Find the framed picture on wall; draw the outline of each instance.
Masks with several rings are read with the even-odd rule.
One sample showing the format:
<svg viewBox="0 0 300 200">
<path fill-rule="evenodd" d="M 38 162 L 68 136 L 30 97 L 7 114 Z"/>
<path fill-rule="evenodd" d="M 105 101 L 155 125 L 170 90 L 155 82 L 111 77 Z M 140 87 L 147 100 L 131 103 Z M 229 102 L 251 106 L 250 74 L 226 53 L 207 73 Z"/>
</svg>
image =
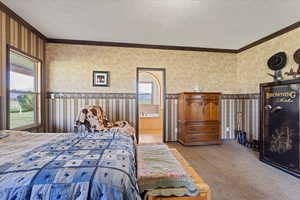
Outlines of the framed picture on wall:
<svg viewBox="0 0 300 200">
<path fill-rule="evenodd" d="M 93 71 L 93 86 L 96 87 L 109 87 L 109 72 L 107 71 Z"/>
</svg>

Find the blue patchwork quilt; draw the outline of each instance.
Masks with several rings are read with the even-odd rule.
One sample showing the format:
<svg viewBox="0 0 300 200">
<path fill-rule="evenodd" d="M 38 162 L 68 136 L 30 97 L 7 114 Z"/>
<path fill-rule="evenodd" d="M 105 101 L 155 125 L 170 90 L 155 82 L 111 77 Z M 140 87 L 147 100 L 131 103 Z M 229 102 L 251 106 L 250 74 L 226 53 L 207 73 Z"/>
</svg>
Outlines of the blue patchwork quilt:
<svg viewBox="0 0 300 200">
<path fill-rule="evenodd" d="M 132 138 L 128 135 L 118 132 L 111 131 L 109 132 L 92 133 L 84 136 L 80 136 L 76 134 L 70 134 L 54 141 L 41 146 L 30 152 L 26 153 L 19 159 L 12 163 L 7 163 L 0 166 L 0 200 L 21 200 L 25 199 L 40 200 L 83 200 L 87 199 L 96 200 L 140 200 L 136 177 L 135 147 Z"/>
</svg>

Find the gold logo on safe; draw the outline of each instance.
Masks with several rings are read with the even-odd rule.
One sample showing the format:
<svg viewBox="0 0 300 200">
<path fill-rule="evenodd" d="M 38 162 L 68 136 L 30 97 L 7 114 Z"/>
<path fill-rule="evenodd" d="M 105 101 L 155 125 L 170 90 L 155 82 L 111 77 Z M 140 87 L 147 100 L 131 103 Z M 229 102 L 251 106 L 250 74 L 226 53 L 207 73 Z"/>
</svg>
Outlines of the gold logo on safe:
<svg viewBox="0 0 300 200">
<path fill-rule="evenodd" d="M 278 92 L 272 93 L 268 92 L 266 93 L 266 97 L 267 99 L 279 97 L 284 97 L 292 99 L 296 98 L 297 94 L 295 91 L 290 91 L 292 92 Z"/>
</svg>

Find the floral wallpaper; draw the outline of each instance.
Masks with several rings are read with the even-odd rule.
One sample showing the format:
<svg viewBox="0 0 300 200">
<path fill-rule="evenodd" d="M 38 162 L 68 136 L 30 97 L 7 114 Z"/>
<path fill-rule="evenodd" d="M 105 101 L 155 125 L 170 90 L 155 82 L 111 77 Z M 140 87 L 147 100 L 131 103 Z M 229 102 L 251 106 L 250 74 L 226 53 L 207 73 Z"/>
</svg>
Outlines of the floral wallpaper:
<svg viewBox="0 0 300 200">
<path fill-rule="evenodd" d="M 266 42 L 247 50 L 242 52 L 237 55 L 237 82 L 239 86 L 239 93 L 259 93 L 259 84 L 265 82 L 270 82 L 274 79 L 266 74 L 269 73 L 274 73 L 267 67 L 267 60 L 274 54 L 278 52 L 282 51 L 286 52 L 287 56 L 287 64 L 283 71 L 284 72 L 289 71 L 292 67 L 295 72 L 298 68 L 298 64 L 294 63 L 293 56 L 294 52 L 300 47 L 300 28 L 298 28 Z"/>
<path fill-rule="evenodd" d="M 259 93 L 259 83 L 268 82 L 274 80 L 267 73 L 273 73 L 268 68 L 266 63 L 269 57 L 280 51 L 285 51 L 288 57 L 287 64 L 283 71 L 289 71 L 292 66 L 296 71 L 298 67 L 293 58 L 293 54 L 300 46 L 300 27 L 280 36 L 238 54 L 205 52 L 181 51 L 132 48 L 96 46 L 57 44 L 47 44 L 46 50 L 47 60 L 47 90 L 53 92 L 135 92 L 136 72 L 137 67 L 166 68 L 167 93 L 177 93 L 185 91 L 192 91 L 194 87 L 198 85 L 204 92 L 241 93 Z M 97 70 L 110 71 L 110 87 L 92 87 L 92 70 Z"/>
<path fill-rule="evenodd" d="M 236 82 L 236 62 L 237 54 L 202 52 L 165 50 L 133 48 L 94 46 L 79 45 L 57 44 L 49 43 L 46 48 L 47 62 L 47 91 L 56 92 L 135 92 L 136 80 L 136 67 L 165 68 L 166 70 L 167 93 L 177 93 L 185 91 L 192 91 L 194 87 L 198 85 L 203 91 L 210 92 L 210 91 L 228 93 L 236 93 L 238 89 Z M 106 71 L 110 71 L 110 87 L 92 87 L 92 70 Z"/>
</svg>

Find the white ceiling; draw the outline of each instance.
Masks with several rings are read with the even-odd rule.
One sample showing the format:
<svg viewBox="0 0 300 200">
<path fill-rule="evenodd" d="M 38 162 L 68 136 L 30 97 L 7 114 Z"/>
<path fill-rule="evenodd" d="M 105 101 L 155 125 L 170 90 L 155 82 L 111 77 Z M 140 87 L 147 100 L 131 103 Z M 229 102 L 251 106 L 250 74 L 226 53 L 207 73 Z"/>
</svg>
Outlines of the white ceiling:
<svg viewBox="0 0 300 200">
<path fill-rule="evenodd" d="M 0 0 L 32 25 L 49 38 L 83 40 L 115 42 L 183 46 L 234 49 L 238 49 L 250 43 L 288 26 L 300 20 L 300 0 Z"/>
</svg>

